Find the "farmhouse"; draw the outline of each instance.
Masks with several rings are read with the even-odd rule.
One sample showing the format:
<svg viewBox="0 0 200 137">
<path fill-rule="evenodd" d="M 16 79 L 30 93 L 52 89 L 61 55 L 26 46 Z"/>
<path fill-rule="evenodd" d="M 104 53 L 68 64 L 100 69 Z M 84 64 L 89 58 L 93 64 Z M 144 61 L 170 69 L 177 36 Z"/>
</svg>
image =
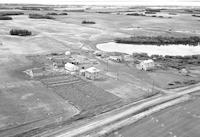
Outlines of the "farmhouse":
<svg viewBox="0 0 200 137">
<path fill-rule="evenodd" d="M 69 72 L 75 72 L 79 70 L 79 67 L 71 63 L 66 63 L 65 65 L 65 69 Z"/>
<path fill-rule="evenodd" d="M 137 68 L 141 70 L 145 70 L 146 71 L 154 69 L 155 65 L 154 61 L 150 59 L 149 60 L 145 60 L 143 61 L 139 64 L 138 64 Z"/>
<path fill-rule="evenodd" d="M 39 68 L 37 68 L 29 69 L 25 71 L 26 74 L 33 78 L 34 77 L 44 76 L 45 68 L 43 67 Z"/>
<path fill-rule="evenodd" d="M 109 59 L 111 60 L 119 63 L 122 62 L 122 57 L 120 56 L 110 56 Z"/>
<path fill-rule="evenodd" d="M 91 67 L 85 70 L 85 77 L 88 79 L 95 80 L 100 78 L 100 70 L 94 67 Z"/>
</svg>

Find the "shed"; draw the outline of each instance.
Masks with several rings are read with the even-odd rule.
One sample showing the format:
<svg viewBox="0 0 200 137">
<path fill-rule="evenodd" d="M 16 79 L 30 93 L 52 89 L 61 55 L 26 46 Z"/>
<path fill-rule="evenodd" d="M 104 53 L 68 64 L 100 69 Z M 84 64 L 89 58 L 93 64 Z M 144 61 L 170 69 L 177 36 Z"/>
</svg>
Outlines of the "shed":
<svg viewBox="0 0 200 137">
<path fill-rule="evenodd" d="M 138 67 L 139 69 L 147 71 L 150 70 L 154 69 L 155 65 L 154 61 L 151 59 L 147 59 L 149 60 L 145 60 L 141 62 L 140 63 Z"/>
<path fill-rule="evenodd" d="M 124 61 L 130 62 L 134 61 L 134 59 L 132 55 L 124 55 L 123 57 Z"/>
<path fill-rule="evenodd" d="M 29 75 L 29 76 L 33 78 L 34 77 L 44 76 L 45 68 L 43 67 L 39 68 L 34 68 L 26 70 L 25 73 Z"/>
<path fill-rule="evenodd" d="M 71 63 L 66 63 L 65 65 L 65 69 L 70 72 L 75 72 L 79 70 L 79 67 Z"/>
<path fill-rule="evenodd" d="M 53 62 L 53 67 L 57 69 L 58 68 L 64 67 L 64 61 L 62 60 L 57 60 Z"/>
<path fill-rule="evenodd" d="M 93 54 L 97 56 L 102 56 L 103 52 L 101 51 L 96 50 L 96 52 L 95 50 Z"/>
<path fill-rule="evenodd" d="M 188 76 L 187 75 L 189 74 L 189 70 L 185 68 L 184 68 L 179 71 L 182 75 Z"/>
<path fill-rule="evenodd" d="M 91 67 L 85 70 L 85 77 L 88 79 L 95 80 L 100 78 L 100 70 L 94 67 Z"/>
<path fill-rule="evenodd" d="M 122 60 L 122 56 L 110 56 L 109 59 L 111 60 L 119 63 L 122 62 L 123 58 Z"/>
</svg>

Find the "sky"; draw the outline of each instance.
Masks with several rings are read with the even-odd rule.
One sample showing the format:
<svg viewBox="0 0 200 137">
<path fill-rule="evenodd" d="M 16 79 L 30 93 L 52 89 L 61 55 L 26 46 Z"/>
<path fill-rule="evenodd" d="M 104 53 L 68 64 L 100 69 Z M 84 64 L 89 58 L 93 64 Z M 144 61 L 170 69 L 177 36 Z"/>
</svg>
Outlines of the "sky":
<svg viewBox="0 0 200 137">
<path fill-rule="evenodd" d="M 186 6 L 200 6 L 200 0 L 0 0 L 0 3 L 15 3 L 32 4 L 50 4 L 54 5 L 56 4 L 60 5 L 67 4 L 84 5 L 163 5 L 161 6 L 169 5 Z"/>
</svg>

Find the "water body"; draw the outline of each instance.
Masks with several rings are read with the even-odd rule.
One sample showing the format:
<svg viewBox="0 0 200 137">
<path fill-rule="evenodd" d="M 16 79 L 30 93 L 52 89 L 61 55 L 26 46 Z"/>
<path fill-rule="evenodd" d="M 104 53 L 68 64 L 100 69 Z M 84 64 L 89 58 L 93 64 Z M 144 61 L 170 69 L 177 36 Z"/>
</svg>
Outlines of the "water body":
<svg viewBox="0 0 200 137">
<path fill-rule="evenodd" d="M 155 45 L 146 45 L 128 44 L 124 44 L 112 42 L 107 42 L 109 43 L 98 44 L 96 47 L 100 50 L 107 52 L 118 52 L 130 54 L 135 53 L 146 53 L 149 55 L 161 55 L 166 56 L 164 55 L 179 56 L 196 55 L 200 54 L 200 45 L 198 46 L 180 45 L 163 45 L 159 46 Z"/>
</svg>

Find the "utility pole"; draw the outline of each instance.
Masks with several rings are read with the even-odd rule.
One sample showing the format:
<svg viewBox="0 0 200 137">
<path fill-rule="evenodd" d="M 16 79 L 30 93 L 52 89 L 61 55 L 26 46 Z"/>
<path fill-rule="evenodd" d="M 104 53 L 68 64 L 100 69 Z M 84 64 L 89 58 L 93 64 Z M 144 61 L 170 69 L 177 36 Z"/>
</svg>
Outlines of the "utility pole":
<svg viewBox="0 0 200 137">
<path fill-rule="evenodd" d="M 116 76 L 116 80 L 118 80 L 119 72 L 115 73 L 118 74 Z"/>
<path fill-rule="evenodd" d="M 107 61 L 107 73 L 108 71 L 108 59 Z"/>
<path fill-rule="evenodd" d="M 153 79 L 152 89 L 152 93 L 153 93 L 154 87 L 154 81 Z"/>
</svg>

